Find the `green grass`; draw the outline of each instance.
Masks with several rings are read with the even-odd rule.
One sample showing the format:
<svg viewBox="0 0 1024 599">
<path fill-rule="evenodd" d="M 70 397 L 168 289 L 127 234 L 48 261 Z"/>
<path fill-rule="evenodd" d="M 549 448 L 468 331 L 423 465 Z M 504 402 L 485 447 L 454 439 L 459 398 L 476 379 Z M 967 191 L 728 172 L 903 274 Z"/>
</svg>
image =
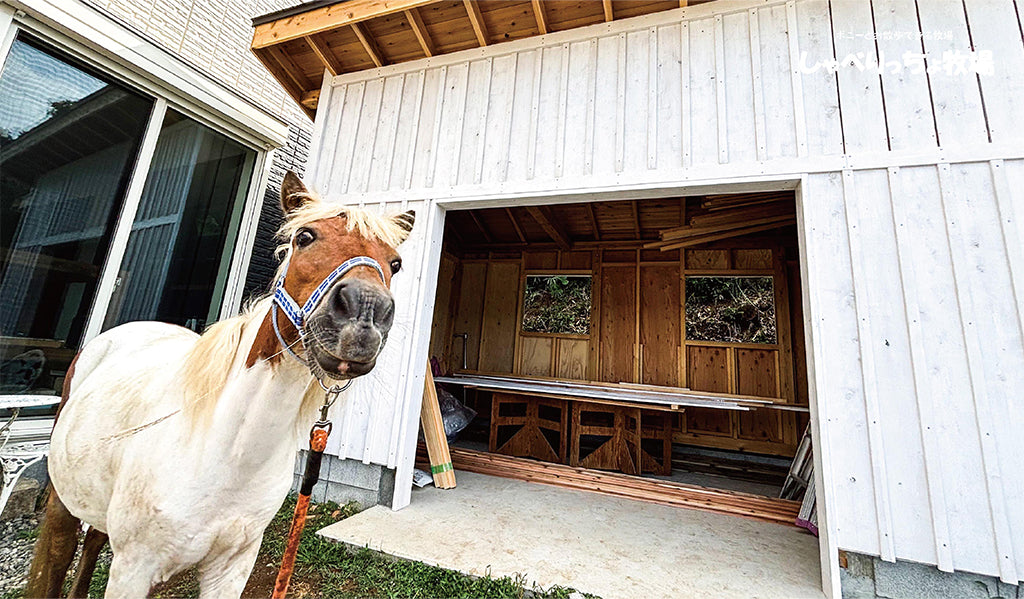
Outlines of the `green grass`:
<svg viewBox="0 0 1024 599">
<path fill-rule="evenodd" d="M 355 504 L 344 506 L 328 503 L 312 505 L 297 554 L 295 571 L 289 591 L 289 597 L 308 597 L 350 599 L 361 598 L 389 598 L 516 599 L 527 597 L 546 599 L 566 599 L 573 590 L 561 587 L 546 589 L 528 588 L 522 578 L 500 577 L 472 577 L 453 571 L 416 562 L 397 559 L 365 549 L 354 550 L 316 535 L 316 530 L 353 515 L 358 511 Z M 243 596 L 268 597 L 272 591 L 274 579 L 283 552 L 296 498 L 290 495 L 267 528 L 253 574 Z M 183 573 L 157 589 L 151 596 L 160 599 L 198 597 L 198 584 L 194 570 Z M 109 552 L 99 562 L 90 587 L 90 597 L 102 597 L 109 573 Z M 0 599 L 19 599 L 20 595 L 8 594 Z"/>
</svg>

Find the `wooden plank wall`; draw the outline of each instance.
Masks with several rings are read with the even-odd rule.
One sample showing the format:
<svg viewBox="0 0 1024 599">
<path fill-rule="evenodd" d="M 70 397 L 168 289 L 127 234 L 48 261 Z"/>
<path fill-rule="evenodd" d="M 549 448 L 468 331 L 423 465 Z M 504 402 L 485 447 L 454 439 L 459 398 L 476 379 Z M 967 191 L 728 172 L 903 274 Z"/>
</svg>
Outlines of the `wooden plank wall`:
<svg viewBox="0 0 1024 599">
<path fill-rule="evenodd" d="M 874 0 L 869 4 L 825 0 L 753 1 L 721 2 L 335 78 L 323 91 L 308 171 L 318 191 L 356 201 L 401 204 L 442 197 L 450 209 L 462 202 L 514 201 L 562 194 L 679 187 L 763 178 L 801 180 L 799 211 L 807 279 L 803 287 L 818 417 L 831 540 L 842 549 L 1019 580 L 1024 576 L 1024 487 L 1022 415 L 1015 401 L 1024 385 L 1024 243 L 1024 196 L 1024 150 L 1017 125 L 1024 101 L 1024 44 L 1020 29 L 1022 3 L 1009 0 Z M 974 48 L 993 51 L 992 72 L 916 71 L 800 69 L 860 51 L 869 59 L 927 52 L 931 65 Z M 364 405 L 352 410 L 352 433 L 331 435 L 357 449 L 341 454 L 386 464 L 396 435 L 376 437 L 383 452 L 362 452 L 371 415 Z M 405 398 L 388 396 L 373 414 L 400 421 Z M 400 310 L 411 311 L 419 293 L 397 297 Z M 396 329 L 386 352 L 408 338 Z M 465 105 L 474 109 L 473 118 L 454 118 Z M 422 364 L 407 362 L 402 372 L 422 371 Z"/>
<path fill-rule="evenodd" d="M 785 266 L 786 248 L 773 238 L 764 243 L 774 249 L 726 248 L 665 252 L 630 249 L 608 249 L 589 252 L 522 251 L 515 260 L 508 251 L 492 257 L 472 257 L 459 261 L 463 270 L 461 281 L 472 289 L 459 289 L 459 276 L 442 277 L 435 303 L 435 319 L 456 324 L 452 334 L 469 334 L 467 365 L 471 370 L 618 383 L 625 382 L 687 387 L 696 390 L 761 396 L 785 403 L 807 406 L 806 379 L 805 362 L 784 361 L 783 354 L 804 356 L 803 337 L 792 337 L 790 315 L 802 315 L 800 308 L 789 310 L 791 293 L 799 299 L 799 281 L 790 281 Z M 683 321 L 686 274 L 771 276 L 778 282 L 777 307 L 779 317 L 788 320 L 779 326 L 779 344 L 740 344 L 685 340 Z M 806 414 L 764 409 L 744 413 L 694 408 L 678 419 L 674 441 L 710 447 L 791 456 L 807 421 Z M 590 336 L 525 333 L 520 330 L 521 302 L 526 274 L 590 272 L 594 279 Z M 461 340 L 456 339 L 449 354 L 432 354 L 455 368 L 461 367 Z M 461 297 L 467 305 L 449 304 L 450 314 L 439 313 L 445 297 Z M 484 296 L 479 297 L 479 279 L 487 278 Z M 442 340 L 432 339 L 431 348 L 443 348 Z"/>
</svg>

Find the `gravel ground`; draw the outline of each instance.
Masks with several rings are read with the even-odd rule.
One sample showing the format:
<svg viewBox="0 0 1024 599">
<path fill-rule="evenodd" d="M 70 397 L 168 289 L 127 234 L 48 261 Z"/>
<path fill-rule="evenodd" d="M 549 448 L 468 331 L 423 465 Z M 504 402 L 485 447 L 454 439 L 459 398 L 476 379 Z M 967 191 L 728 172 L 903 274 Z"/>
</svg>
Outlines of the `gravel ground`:
<svg viewBox="0 0 1024 599">
<path fill-rule="evenodd" d="M 33 547 L 35 540 L 35 532 L 39 524 L 39 514 L 23 516 L 6 521 L 0 522 L 0 596 L 4 596 L 16 589 L 23 587 L 27 581 L 27 575 L 32 556 Z"/>
</svg>

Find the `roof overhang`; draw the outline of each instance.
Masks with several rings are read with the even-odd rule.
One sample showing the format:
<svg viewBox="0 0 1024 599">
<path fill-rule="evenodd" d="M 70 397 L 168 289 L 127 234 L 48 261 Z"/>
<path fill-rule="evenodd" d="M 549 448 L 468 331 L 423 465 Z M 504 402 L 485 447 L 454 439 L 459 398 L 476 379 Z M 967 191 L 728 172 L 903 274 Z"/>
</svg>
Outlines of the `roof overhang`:
<svg viewBox="0 0 1024 599">
<path fill-rule="evenodd" d="M 325 72 L 334 76 L 561 31 L 704 3 L 711 0 L 349 0 L 316 0 L 299 6 L 255 18 L 252 51 L 311 117 L 315 112 Z"/>
</svg>

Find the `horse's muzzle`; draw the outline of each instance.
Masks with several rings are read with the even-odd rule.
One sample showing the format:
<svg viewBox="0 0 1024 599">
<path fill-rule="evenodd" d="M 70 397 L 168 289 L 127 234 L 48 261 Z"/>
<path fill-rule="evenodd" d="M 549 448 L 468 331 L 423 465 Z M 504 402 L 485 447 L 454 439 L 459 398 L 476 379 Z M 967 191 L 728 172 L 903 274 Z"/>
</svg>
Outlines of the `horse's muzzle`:
<svg viewBox="0 0 1024 599">
<path fill-rule="evenodd" d="M 351 277 L 347 277 L 333 286 L 319 309 L 311 317 L 307 333 L 313 337 L 308 346 L 312 356 L 328 375 L 337 378 L 353 378 L 369 372 L 374 366 L 392 325 L 394 316 L 394 301 L 388 289 L 379 282 Z"/>
</svg>

